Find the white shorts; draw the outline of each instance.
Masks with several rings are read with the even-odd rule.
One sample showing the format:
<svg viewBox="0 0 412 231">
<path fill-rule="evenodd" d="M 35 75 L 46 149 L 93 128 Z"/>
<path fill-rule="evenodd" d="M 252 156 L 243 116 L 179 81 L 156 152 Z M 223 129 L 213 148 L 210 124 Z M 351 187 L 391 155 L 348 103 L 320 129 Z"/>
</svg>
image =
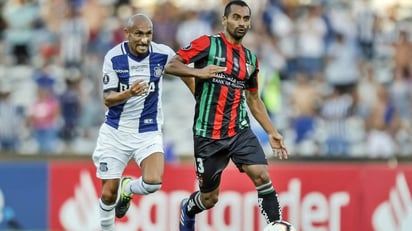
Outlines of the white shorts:
<svg viewBox="0 0 412 231">
<path fill-rule="evenodd" d="M 161 131 L 139 133 L 133 133 L 120 131 L 104 123 L 100 128 L 95 150 L 94 150 L 92 158 L 97 170 L 96 172 L 96 176 L 101 179 L 114 179 L 121 178 L 123 172 L 131 158 L 134 158 L 139 167 L 142 161 L 151 154 L 159 152 L 164 154 L 163 147 L 163 139 Z"/>
</svg>

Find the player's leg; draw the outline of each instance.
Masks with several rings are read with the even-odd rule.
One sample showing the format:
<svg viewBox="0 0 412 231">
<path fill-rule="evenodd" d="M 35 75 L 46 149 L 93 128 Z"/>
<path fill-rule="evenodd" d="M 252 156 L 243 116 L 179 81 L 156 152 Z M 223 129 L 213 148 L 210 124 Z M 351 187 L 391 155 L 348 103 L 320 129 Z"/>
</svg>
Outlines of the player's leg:
<svg viewBox="0 0 412 231">
<path fill-rule="evenodd" d="M 277 193 L 271 182 L 269 174 L 267 165 L 243 165 L 242 168 L 253 182 L 256 188 L 258 195 L 258 205 L 261 213 L 264 217 L 267 223 L 277 220 L 281 220 L 282 216 L 281 212 L 281 208 L 279 202 Z"/>
<path fill-rule="evenodd" d="M 211 208 L 215 206 L 218 201 L 219 187 L 216 187 L 213 191 L 205 193 L 200 191 L 193 192 L 189 197 L 182 200 L 181 205 L 181 211 L 179 225 L 179 231 L 194 231 L 195 221 L 195 215 L 203 211 Z"/>
<path fill-rule="evenodd" d="M 114 231 L 115 215 L 115 209 L 118 192 L 119 181 L 122 173 L 126 164 L 114 158 L 94 158 L 96 164 L 99 166 L 97 172 L 97 177 L 102 180 L 102 187 L 101 196 L 99 200 L 99 205 L 100 223 L 102 231 Z M 96 157 L 96 155 L 93 156 Z"/>
<path fill-rule="evenodd" d="M 119 179 L 110 179 L 104 180 L 103 178 L 102 183 L 102 189 L 101 196 L 99 200 L 99 207 L 100 223 L 102 230 L 103 231 L 110 231 L 114 230 L 114 224 L 115 210 L 114 210 L 116 203 L 118 186 L 119 182 Z"/>
<path fill-rule="evenodd" d="M 136 180 L 133 180 L 130 185 L 130 189 L 131 193 L 136 194 L 142 194 L 144 195 L 156 192 L 161 188 L 165 161 L 164 157 L 163 142 L 163 137 L 161 132 L 151 132 L 142 134 L 139 138 L 139 142 L 136 144 L 136 148 L 134 153 L 134 157 L 137 163 L 141 169 L 141 177 Z"/>
<path fill-rule="evenodd" d="M 126 165 L 129 159 L 127 152 L 121 149 L 120 146 L 113 137 L 116 136 L 116 131 L 107 125 L 103 125 L 100 130 L 95 149 L 93 153 L 93 161 L 96 167 L 96 177 L 102 180 L 102 188 L 101 195 L 99 199 L 99 207 L 100 223 L 102 231 L 113 231 L 115 228 L 115 210 L 119 181 Z"/>
<path fill-rule="evenodd" d="M 233 147 L 230 151 L 232 154 L 231 158 L 241 172 L 245 172 L 255 185 L 258 195 L 258 204 L 261 213 L 268 223 L 277 220 L 281 220 L 281 209 L 279 203 L 277 194 L 273 186 L 269 175 L 266 157 L 262 148 L 258 140 L 254 134 L 250 129 L 246 129 L 240 133 L 232 146 Z"/>
<path fill-rule="evenodd" d="M 161 188 L 164 169 L 163 139 L 160 132 L 152 132 L 138 135 L 135 142 L 133 144 L 135 150 L 133 155 L 137 163 L 141 169 L 141 177 L 134 179 L 127 177 L 122 178 L 120 190 L 121 189 L 119 200 L 116 206 L 116 216 L 119 218 L 123 217 L 126 213 L 129 207 L 131 199 L 134 194 L 146 195 L 157 191 Z"/>
<path fill-rule="evenodd" d="M 156 192 L 161 188 L 163 175 L 164 171 L 164 154 L 161 152 L 155 152 L 147 157 L 142 161 L 140 165 L 142 174 L 138 179 L 132 180 L 127 184 L 125 188 L 125 192 L 129 194 L 138 194 L 145 195 Z"/>
<path fill-rule="evenodd" d="M 214 207 L 218 200 L 220 180 L 223 171 L 229 163 L 229 157 L 227 156 L 226 141 L 219 141 L 207 139 L 200 137 L 195 137 L 194 141 L 195 145 L 195 160 L 196 172 L 200 191 L 193 192 L 189 198 L 186 198 L 182 201 L 181 208 L 180 224 L 179 225 L 180 231 L 194 231 L 195 215 L 203 211 Z"/>
</svg>

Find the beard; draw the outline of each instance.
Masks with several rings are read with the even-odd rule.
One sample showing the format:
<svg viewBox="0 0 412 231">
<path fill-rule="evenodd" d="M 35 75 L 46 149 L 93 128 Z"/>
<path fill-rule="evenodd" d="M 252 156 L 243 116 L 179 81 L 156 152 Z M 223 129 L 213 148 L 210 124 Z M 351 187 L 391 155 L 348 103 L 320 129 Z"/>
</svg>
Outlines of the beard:
<svg viewBox="0 0 412 231">
<path fill-rule="evenodd" d="M 242 40 L 243 38 L 246 34 L 248 30 L 246 28 L 242 31 L 237 30 L 239 29 L 229 30 L 228 29 L 228 33 L 235 39 L 238 40 Z"/>
</svg>

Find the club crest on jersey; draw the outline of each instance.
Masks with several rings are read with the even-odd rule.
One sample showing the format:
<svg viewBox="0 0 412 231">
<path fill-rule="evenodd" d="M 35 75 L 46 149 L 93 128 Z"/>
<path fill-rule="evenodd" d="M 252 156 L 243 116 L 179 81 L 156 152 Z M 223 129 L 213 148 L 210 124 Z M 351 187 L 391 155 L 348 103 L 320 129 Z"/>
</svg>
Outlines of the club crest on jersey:
<svg viewBox="0 0 412 231">
<path fill-rule="evenodd" d="M 158 67 L 157 65 L 154 69 L 154 76 L 158 78 L 160 78 L 163 72 L 163 66 L 158 65 Z"/>
<path fill-rule="evenodd" d="M 253 69 L 254 69 L 253 65 L 249 63 L 246 63 L 246 66 L 247 72 L 249 76 L 253 73 Z"/>
<path fill-rule="evenodd" d="M 106 162 L 100 162 L 99 166 L 99 170 L 102 172 L 107 172 L 108 171 L 108 167 Z"/>
</svg>

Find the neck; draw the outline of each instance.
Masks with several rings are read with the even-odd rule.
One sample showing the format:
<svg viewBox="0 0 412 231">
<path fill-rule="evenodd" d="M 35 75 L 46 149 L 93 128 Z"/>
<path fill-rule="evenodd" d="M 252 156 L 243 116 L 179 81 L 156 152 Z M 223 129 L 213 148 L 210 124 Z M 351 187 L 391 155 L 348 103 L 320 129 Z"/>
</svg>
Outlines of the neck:
<svg viewBox="0 0 412 231">
<path fill-rule="evenodd" d="M 227 41 L 228 41 L 232 44 L 237 45 L 241 45 L 242 43 L 242 39 L 236 39 L 231 36 L 227 31 L 224 31 L 223 33 Z"/>
</svg>

